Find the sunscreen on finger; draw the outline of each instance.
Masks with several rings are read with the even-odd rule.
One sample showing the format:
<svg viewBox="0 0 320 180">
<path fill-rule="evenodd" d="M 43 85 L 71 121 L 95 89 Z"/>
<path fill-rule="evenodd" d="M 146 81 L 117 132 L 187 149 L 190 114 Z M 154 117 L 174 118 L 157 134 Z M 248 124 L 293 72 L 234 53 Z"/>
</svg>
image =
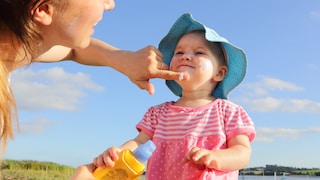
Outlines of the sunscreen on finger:
<svg viewBox="0 0 320 180">
<path fill-rule="evenodd" d="M 128 149 L 120 152 L 119 155 L 119 159 L 115 162 L 114 167 L 98 168 L 93 172 L 93 176 L 95 177 L 95 180 L 138 180 L 140 176 L 144 173 L 145 168 L 145 164 L 152 154 L 155 149 L 156 148 L 154 143 L 150 140 L 145 143 L 141 145 L 134 151 L 133 152 Z"/>
</svg>

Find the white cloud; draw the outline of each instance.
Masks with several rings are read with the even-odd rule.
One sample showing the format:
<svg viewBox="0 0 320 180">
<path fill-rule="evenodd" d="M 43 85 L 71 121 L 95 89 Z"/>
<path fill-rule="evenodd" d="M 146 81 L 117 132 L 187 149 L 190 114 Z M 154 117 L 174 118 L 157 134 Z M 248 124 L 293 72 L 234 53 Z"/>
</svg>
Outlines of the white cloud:
<svg viewBox="0 0 320 180">
<path fill-rule="evenodd" d="M 316 113 L 320 113 L 320 102 L 318 102 L 306 99 L 284 99 L 271 97 L 269 96 L 270 97 L 257 98 L 251 99 L 253 98 L 242 98 L 241 100 L 245 105 L 246 103 L 247 107 L 254 111 L 261 112 L 281 111 L 284 112 L 305 112 Z"/>
<path fill-rule="evenodd" d="M 310 15 L 309 13 L 310 17 L 320 19 L 320 11 L 312 11 L 311 13 L 310 11 Z"/>
<path fill-rule="evenodd" d="M 55 121 L 53 121 L 46 119 L 42 118 L 38 118 L 31 121 L 20 121 L 19 125 L 19 129 L 16 129 L 14 130 L 18 132 L 18 134 L 26 135 L 24 134 L 30 134 L 34 135 L 41 134 L 46 131 L 50 128 L 52 128 L 59 125 L 60 124 Z"/>
<path fill-rule="evenodd" d="M 261 84 L 262 82 L 266 88 L 271 90 L 275 90 L 286 91 L 284 90 L 291 91 L 302 91 L 305 89 L 293 83 L 287 82 L 279 79 L 268 77 L 264 77 L 263 76 Z"/>
<path fill-rule="evenodd" d="M 92 81 L 89 76 L 85 74 L 80 72 L 76 73 L 71 73 L 65 72 L 61 67 L 54 67 L 56 68 L 44 69 L 40 70 L 36 72 L 31 69 L 26 69 L 15 71 L 11 76 L 11 82 L 14 93 L 19 110 L 31 110 L 33 111 L 47 109 L 72 110 L 77 109 L 77 105 L 81 104 L 81 99 L 87 95 L 86 90 L 97 91 L 104 89 Z"/>
<path fill-rule="evenodd" d="M 267 112 L 277 110 L 285 103 L 279 99 L 278 99 L 271 97 L 265 97 L 263 98 L 256 98 L 254 99 L 250 98 L 242 99 L 242 100 L 251 110 L 256 111 L 263 112 Z"/>
<path fill-rule="evenodd" d="M 300 93 L 304 91 L 304 88 L 297 85 L 293 83 L 274 78 L 268 77 L 262 77 L 258 82 L 248 83 L 243 86 L 245 94 L 240 98 L 236 98 L 238 102 L 239 100 L 241 104 L 245 104 L 249 109 L 253 111 L 264 112 L 278 111 L 287 112 L 303 112 L 320 113 L 320 102 L 315 101 L 308 99 L 300 99 L 296 97 L 292 93 Z"/>
<path fill-rule="evenodd" d="M 275 140 L 280 138 L 285 139 L 297 139 L 304 135 L 313 134 L 320 134 L 320 127 L 316 128 L 297 129 L 283 128 L 262 128 L 262 127 L 256 129 L 257 133 L 257 135 L 255 139 L 256 142 L 274 142 Z"/>
<path fill-rule="evenodd" d="M 313 64 L 315 63 L 311 64 L 312 63 L 306 65 L 306 66 L 308 70 L 314 71 L 318 71 L 319 73 L 320 68 L 318 64 Z"/>
<path fill-rule="evenodd" d="M 255 83 L 248 83 L 244 86 L 249 89 L 255 93 L 254 95 L 265 95 L 269 94 L 270 91 L 290 91 L 295 92 L 302 91 L 305 89 L 293 83 L 270 77 L 263 76 L 261 77 L 260 77 L 259 81 Z M 250 94 L 252 93 L 251 91 Z"/>
<path fill-rule="evenodd" d="M 289 99 L 286 104 L 288 105 L 281 108 L 285 111 L 289 111 L 294 112 L 301 111 L 308 112 L 319 113 L 320 111 L 320 102 L 317 102 L 306 99 Z"/>
</svg>

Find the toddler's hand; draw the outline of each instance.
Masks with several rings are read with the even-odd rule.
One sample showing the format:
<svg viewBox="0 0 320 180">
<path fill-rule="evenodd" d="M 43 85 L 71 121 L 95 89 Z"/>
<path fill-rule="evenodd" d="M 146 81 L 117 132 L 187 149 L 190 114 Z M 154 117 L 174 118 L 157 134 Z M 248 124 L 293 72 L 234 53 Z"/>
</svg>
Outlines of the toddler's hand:
<svg viewBox="0 0 320 180">
<path fill-rule="evenodd" d="M 208 168 L 213 168 L 214 166 L 213 167 L 214 158 L 213 151 L 197 147 L 193 147 L 195 148 L 192 148 L 185 158 L 184 157 L 183 161 L 186 162 L 190 161 L 196 164 L 200 164 L 204 165 Z"/>
<path fill-rule="evenodd" d="M 100 167 L 102 168 L 109 167 L 113 167 L 114 165 L 114 161 L 118 160 L 119 157 L 118 154 L 121 151 L 119 147 L 112 146 L 106 150 L 101 154 L 98 157 L 94 158 L 93 163 L 96 167 Z"/>
</svg>

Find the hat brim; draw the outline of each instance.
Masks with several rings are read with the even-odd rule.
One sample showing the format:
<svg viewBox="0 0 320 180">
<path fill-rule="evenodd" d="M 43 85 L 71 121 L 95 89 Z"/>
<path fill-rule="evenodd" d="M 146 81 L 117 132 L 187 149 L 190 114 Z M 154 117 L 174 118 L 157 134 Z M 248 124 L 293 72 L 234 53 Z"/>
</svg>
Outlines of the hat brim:
<svg viewBox="0 0 320 180">
<path fill-rule="evenodd" d="M 224 49 L 227 56 L 228 70 L 226 75 L 223 81 L 218 84 L 218 85 L 212 93 L 212 96 L 219 98 L 226 99 L 230 91 L 240 84 L 244 77 L 246 73 L 247 60 L 244 51 L 228 42 L 225 38 L 221 37 L 218 33 L 197 21 L 193 19 L 192 14 L 186 13 L 179 17 L 171 28 L 166 36 L 161 40 L 159 45 L 159 49 L 163 55 L 163 59 L 166 64 L 170 67 L 170 63 L 174 53 L 177 44 L 180 38 L 185 34 L 195 30 L 203 30 L 205 33 L 205 37 L 208 41 L 213 42 L 220 42 Z M 176 81 L 172 80 L 166 80 L 166 84 L 173 93 L 178 96 L 182 96 L 182 89 Z"/>
</svg>

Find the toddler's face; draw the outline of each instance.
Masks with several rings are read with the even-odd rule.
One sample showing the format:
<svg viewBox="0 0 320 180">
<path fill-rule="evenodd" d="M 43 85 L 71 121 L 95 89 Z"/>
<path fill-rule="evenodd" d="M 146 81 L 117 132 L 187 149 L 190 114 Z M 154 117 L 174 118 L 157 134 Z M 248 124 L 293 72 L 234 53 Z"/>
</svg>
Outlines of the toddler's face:
<svg viewBox="0 0 320 180">
<path fill-rule="evenodd" d="M 219 64 L 217 59 L 209 48 L 208 43 L 204 38 L 202 34 L 197 32 L 190 32 L 192 33 L 185 34 L 179 41 L 174 52 L 174 55 L 170 64 L 170 70 L 177 72 L 187 72 L 190 76 L 191 79 L 203 80 L 207 80 L 211 79 L 218 70 Z"/>
</svg>

